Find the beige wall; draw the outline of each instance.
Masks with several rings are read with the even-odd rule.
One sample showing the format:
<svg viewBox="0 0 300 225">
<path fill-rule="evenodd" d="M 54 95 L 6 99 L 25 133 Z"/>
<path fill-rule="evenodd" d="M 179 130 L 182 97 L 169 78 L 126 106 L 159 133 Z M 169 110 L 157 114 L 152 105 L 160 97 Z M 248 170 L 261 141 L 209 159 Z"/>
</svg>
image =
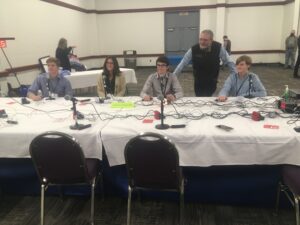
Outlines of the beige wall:
<svg viewBox="0 0 300 225">
<path fill-rule="evenodd" d="M 216 22 L 217 14 L 217 10 L 215 9 L 202 9 L 204 10 L 200 10 L 200 29 L 211 29 L 215 34 L 216 30 L 216 26 L 217 24 Z"/>
<path fill-rule="evenodd" d="M 216 4 L 217 0 L 183 0 L 185 1 L 179 0 L 151 0 L 147 1 L 143 0 L 108 0 L 110 1 L 104 0 L 96 0 L 96 6 L 97 10 L 105 10 L 126 9 L 147 8 L 168 7 L 188 6 L 199 5 L 207 5 Z"/>
<path fill-rule="evenodd" d="M 87 14 L 61 7 L 38 0 L 28 0 L 24 1 L 16 0 L 1 0 L 0 15 L 0 37 L 16 37 L 15 41 L 7 41 L 7 47 L 5 51 L 10 60 L 13 67 L 18 67 L 28 65 L 37 64 L 39 57 L 49 55 L 54 56 L 58 41 L 61 37 L 65 37 L 70 45 L 76 45 L 75 53 L 81 56 L 93 55 L 99 53 L 97 26 L 96 14 Z M 35 70 L 24 73 L 24 76 L 20 76 L 21 83 L 30 84 L 39 71 Z M 0 71 L 6 70 L 9 66 L 5 60 L 2 53 L 0 51 Z M 16 85 L 13 78 L 13 85 Z"/>
<path fill-rule="evenodd" d="M 160 53 L 164 52 L 164 12 L 150 12 L 148 13 L 130 13 L 112 14 L 108 14 L 98 15 L 98 22 L 100 45 L 100 53 L 105 55 L 106 54 L 123 54 L 123 50 L 133 49 L 140 53 L 144 54 L 153 53 Z"/>
<path fill-rule="evenodd" d="M 73 5 L 77 6 L 81 8 L 88 9 L 95 9 L 96 5 L 95 6 L 95 1 L 98 1 L 96 0 L 60 0 L 60 1 Z"/>
<path fill-rule="evenodd" d="M 281 40 L 282 26 L 283 10 L 281 6 L 274 6 L 270 7 L 257 7 L 235 8 L 231 8 L 227 9 L 227 34 L 233 42 L 233 50 L 243 51 L 244 50 L 256 50 L 281 49 Z"/>
<path fill-rule="evenodd" d="M 122 54 L 123 50 L 134 49 L 140 54 L 155 54 L 164 52 L 164 11 L 153 12 L 102 14 L 88 14 L 51 4 L 38 0 L 1 0 L 0 13 L 0 37 L 15 37 L 16 41 L 7 41 L 8 46 L 5 50 L 14 67 L 36 64 L 39 57 L 46 55 L 54 55 L 59 38 L 64 37 L 73 45 L 77 46 L 75 53 L 80 57 L 93 55 Z M 216 34 L 216 40 L 220 41 L 223 33 L 228 35 L 232 41 L 232 49 L 237 51 L 246 50 L 272 50 L 284 48 L 284 39 L 289 33 L 293 25 L 293 16 L 295 3 L 285 5 L 257 7 L 246 7 L 207 9 L 200 10 L 200 29 L 212 29 Z M 205 5 L 228 3 L 242 3 L 261 2 L 257 0 L 184 0 L 154 0 L 150 1 L 132 0 L 61 0 L 67 3 L 87 9 L 107 10 L 122 9 L 172 7 L 182 6 Z M 252 54 L 254 62 L 283 62 L 284 54 Z M 24 72 L 20 78 L 22 83 L 30 83 L 39 72 L 35 70 Z M 155 57 L 138 58 L 138 66 L 154 65 Z M 83 61 L 89 67 L 101 66 L 104 59 Z M 0 52 L 0 72 L 9 67 Z M 124 60 L 120 58 L 119 63 L 123 65 Z M 272 2 L 280 0 L 263 0 Z"/>
</svg>

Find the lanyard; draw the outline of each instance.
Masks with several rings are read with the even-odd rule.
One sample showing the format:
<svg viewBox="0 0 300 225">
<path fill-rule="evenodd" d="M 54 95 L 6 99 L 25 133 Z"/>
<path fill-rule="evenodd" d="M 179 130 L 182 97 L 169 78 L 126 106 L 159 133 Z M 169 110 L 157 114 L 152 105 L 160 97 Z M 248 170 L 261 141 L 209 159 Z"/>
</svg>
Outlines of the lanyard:
<svg viewBox="0 0 300 225">
<path fill-rule="evenodd" d="M 168 81 L 169 77 L 165 75 L 166 76 L 161 77 L 159 76 L 161 75 L 157 74 L 160 81 L 161 89 L 161 91 L 164 97 L 165 97 L 165 94 Z M 162 81 L 167 80 L 164 82 Z M 163 78 L 167 77 L 166 78 L 166 79 Z"/>
<path fill-rule="evenodd" d="M 238 94 L 240 91 L 246 80 L 249 80 L 247 79 L 249 76 L 248 74 L 247 76 L 243 81 L 239 87 L 236 92 L 236 95 L 234 96 L 238 96 Z M 238 74 L 237 73 L 236 80 L 236 85 L 235 85 L 237 89 Z"/>
<path fill-rule="evenodd" d="M 51 85 L 49 84 L 51 84 L 50 79 L 48 79 L 47 84 L 48 91 L 51 93 L 56 93 L 56 91 L 58 84 L 59 81 L 57 79 L 57 82 L 55 86 L 54 87 Z"/>
</svg>

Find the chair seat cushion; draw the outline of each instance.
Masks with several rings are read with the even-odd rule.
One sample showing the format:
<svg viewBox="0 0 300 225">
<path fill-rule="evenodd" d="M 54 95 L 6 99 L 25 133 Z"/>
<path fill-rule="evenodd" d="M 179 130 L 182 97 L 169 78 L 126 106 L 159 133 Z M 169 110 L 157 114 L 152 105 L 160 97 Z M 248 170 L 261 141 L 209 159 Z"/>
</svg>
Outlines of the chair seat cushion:
<svg viewBox="0 0 300 225">
<path fill-rule="evenodd" d="M 288 166 L 284 166 L 282 171 L 282 175 L 284 183 L 288 186 L 293 193 L 299 196 L 300 194 L 300 167 L 298 166 L 286 165 Z"/>
<path fill-rule="evenodd" d="M 87 158 L 86 160 L 86 164 L 88 172 L 88 175 L 89 179 L 92 179 L 98 175 L 100 167 L 100 160 L 98 159 L 91 158 Z"/>
</svg>

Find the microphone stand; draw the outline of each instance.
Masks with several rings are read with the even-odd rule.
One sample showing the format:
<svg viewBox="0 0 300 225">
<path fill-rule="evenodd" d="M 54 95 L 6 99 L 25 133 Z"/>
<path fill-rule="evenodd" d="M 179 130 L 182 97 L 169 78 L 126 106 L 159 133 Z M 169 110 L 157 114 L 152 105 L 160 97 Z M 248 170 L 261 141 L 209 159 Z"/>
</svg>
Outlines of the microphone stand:
<svg viewBox="0 0 300 225">
<path fill-rule="evenodd" d="M 154 128 L 162 130 L 169 129 L 170 126 L 168 124 L 164 124 L 164 95 L 163 91 L 164 87 L 163 81 L 163 77 L 160 77 L 161 90 L 162 94 L 162 95 L 158 97 L 161 101 L 161 115 L 160 113 L 161 124 L 157 124 Z"/>
<path fill-rule="evenodd" d="M 14 71 L 12 66 L 3 48 L 1 48 L 2 51 L 9 66 L 11 70 L 14 75 L 15 79 L 16 77 L 17 82 L 20 87 L 19 86 L 19 91 L 22 98 L 21 99 L 22 104 L 27 104 L 31 103 L 26 99 L 26 96 L 23 96 L 23 90 L 25 87 L 25 85 L 21 85 L 20 80 L 19 80 L 16 72 Z"/>
<path fill-rule="evenodd" d="M 91 124 L 79 124 L 78 121 L 77 114 L 76 103 L 77 103 L 76 99 L 72 98 L 71 100 L 73 105 L 73 117 L 75 121 L 75 124 L 70 126 L 70 129 L 75 130 L 81 130 L 86 128 L 91 127 Z"/>
<path fill-rule="evenodd" d="M 169 128 L 170 126 L 168 124 L 164 124 L 164 98 L 162 95 L 161 102 L 161 115 L 160 113 L 161 124 L 158 124 L 154 127 L 157 129 L 164 130 Z"/>
</svg>

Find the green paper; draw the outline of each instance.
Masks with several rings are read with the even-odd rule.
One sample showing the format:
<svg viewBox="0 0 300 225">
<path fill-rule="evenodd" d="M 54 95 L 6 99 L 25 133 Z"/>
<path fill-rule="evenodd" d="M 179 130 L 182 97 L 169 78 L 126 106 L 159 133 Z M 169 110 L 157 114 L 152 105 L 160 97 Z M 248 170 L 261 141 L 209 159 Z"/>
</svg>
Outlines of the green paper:
<svg viewBox="0 0 300 225">
<path fill-rule="evenodd" d="M 112 102 L 111 104 L 111 108 L 115 108 L 128 109 L 134 108 L 135 106 L 133 102 Z"/>
</svg>

